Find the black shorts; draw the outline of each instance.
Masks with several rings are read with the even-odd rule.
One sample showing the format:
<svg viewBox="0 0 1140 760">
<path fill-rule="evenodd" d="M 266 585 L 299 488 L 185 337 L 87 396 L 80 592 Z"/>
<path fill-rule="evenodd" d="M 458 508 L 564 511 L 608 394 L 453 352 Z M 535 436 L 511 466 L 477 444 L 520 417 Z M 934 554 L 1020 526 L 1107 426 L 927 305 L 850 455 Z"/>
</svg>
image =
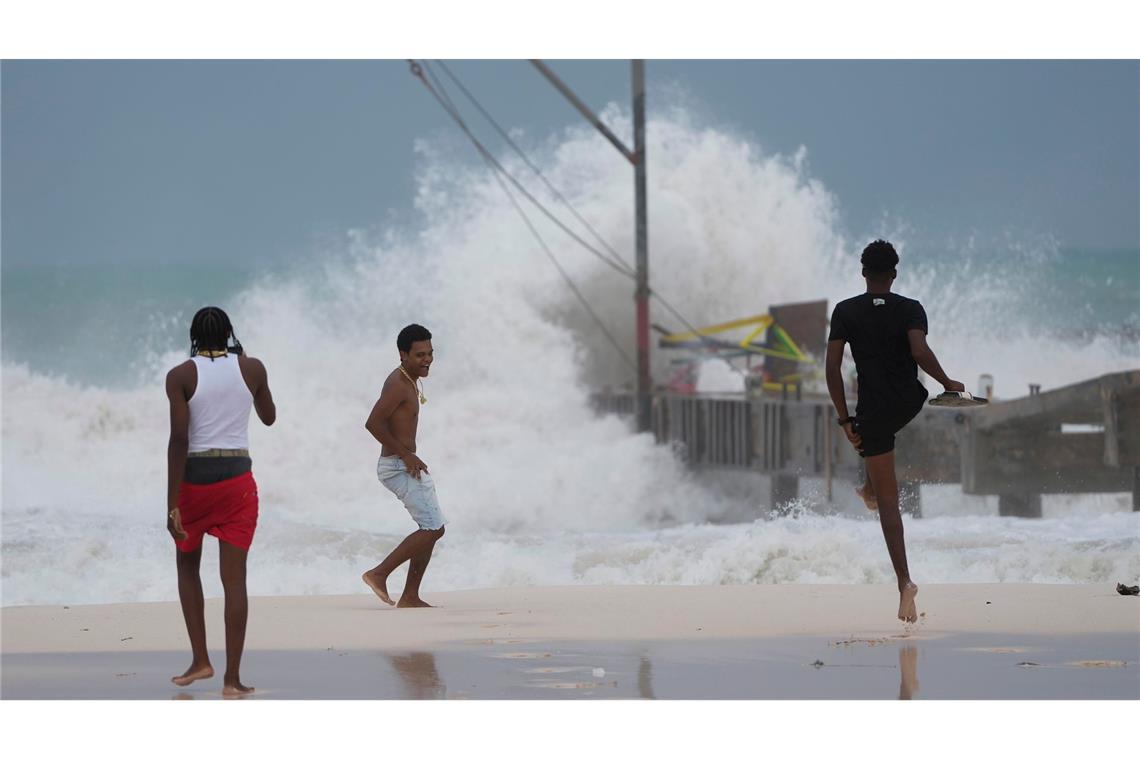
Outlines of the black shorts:
<svg viewBox="0 0 1140 760">
<path fill-rule="evenodd" d="M 881 455 L 893 451 L 895 446 L 895 435 L 911 421 L 922 408 L 920 404 L 913 412 L 899 417 L 867 416 L 854 418 L 853 430 L 861 437 L 862 450 L 858 453 L 863 458 Z"/>
<path fill-rule="evenodd" d="M 198 485 L 207 485 L 230 479 L 251 471 L 252 461 L 250 457 L 187 457 L 183 478 L 186 483 Z"/>
</svg>

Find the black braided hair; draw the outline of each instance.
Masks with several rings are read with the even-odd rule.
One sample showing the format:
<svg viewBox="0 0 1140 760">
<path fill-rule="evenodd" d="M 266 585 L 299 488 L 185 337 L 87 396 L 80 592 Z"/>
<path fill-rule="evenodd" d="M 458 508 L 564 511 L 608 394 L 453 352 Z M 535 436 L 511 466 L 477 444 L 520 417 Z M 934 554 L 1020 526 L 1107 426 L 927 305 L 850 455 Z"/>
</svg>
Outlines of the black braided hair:
<svg viewBox="0 0 1140 760">
<path fill-rule="evenodd" d="M 232 335 L 236 349 L 233 353 L 241 353 L 240 344 L 233 333 L 232 323 L 226 313 L 218 307 L 209 306 L 201 309 L 194 316 L 190 329 L 191 346 L 190 353 L 191 358 L 203 351 L 227 350 L 227 340 Z"/>
</svg>

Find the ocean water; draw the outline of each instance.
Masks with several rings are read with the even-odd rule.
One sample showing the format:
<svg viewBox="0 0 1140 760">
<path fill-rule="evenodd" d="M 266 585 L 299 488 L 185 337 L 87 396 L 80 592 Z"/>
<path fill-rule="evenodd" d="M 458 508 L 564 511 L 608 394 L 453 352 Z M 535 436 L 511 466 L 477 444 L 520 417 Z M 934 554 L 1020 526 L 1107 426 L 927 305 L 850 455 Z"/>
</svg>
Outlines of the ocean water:
<svg viewBox="0 0 1140 760">
<path fill-rule="evenodd" d="M 172 546 L 164 528 L 167 412 L 161 377 L 186 355 L 189 317 L 204 302 L 224 306 L 249 353 L 265 360 L 280 414 L 274 428 L 251 422 L 251 444 L 263 507 L 248 576 L 254 595 L 362 592 L 359 577 L 415 526 L 373 474 L 378 447 L 362 426 L 384 378 L 398 360 L 393 336 L 409 321 L 430 326 L 436 354 L 418 439 L 450 523 L 427 576 L 425 591 L 520 584 L 888 582 L 893 576 L 876 520 L 808 494 L 790 515 L 769 517 L 761 494 L 738 504 L 693 477 L 671 452 L 614 417 L 594 417 L 587 402 L 591 388 L 628 382 L 631 372 L 577 304 L 493 180 L 427 141 L 421 143 L 415 215 L 400 226 L 345 232 L 343 244 L 270 268 L 164 265 L 4 269 L 2 281 L 2 603 L 6 605 L 176 599 Z M 1078 251 L 1029 234 L 919 245 L 906 227 L 851 233 L 842 226 L 842 201 L 808 173 L 804 154 L 773 156 L 729 131 L 693 122 L 681 111 L 662 113 L 648 125 L 652 285 L 695 324 L 763 312 L 769 304 L 826 297 L 831 303 L 860 291 L 858 249 L 878 233 L 896 239 L 903 258 L 896 290 L 924 302 L 931 322 L 930 341 L 948 371 L 972 388 L 983 371 L 994 376 L 996 397 L 1022 396 L 1030 382 L 1048 388 L 1140 365 L 1140 251 Z M 928 518 L 906 522 L 912 572 L 920 582 L 1135 582 L 1140 573 L 1140 520 L 1126 495 L 1049 497 L 1042 520 L 998 518 L 995 502 L 944 486 L 930 489 Z M 570 128 L 533 146 L 546 174 L 619 252 L 632 250 L 631 174 L 584 128 Z M 556 256 L 620 342 L 633 344 L 632 285 L 533 214 Z M 679 328 L 672 316 L 654 304 L 651 321 Z M 743 510 L 756 519 L 725 525 L 718 516 Z M 611 108 L 606 121 L 627 129 L 626 115 Z M 206 571 L 206 594 L 220 595 L 220 584 Z M 669 358 L 656 351 L 654 372 L 663 375 Z M 217 554 L 207 542 L 207 568 Z M 526 169 L 504 157 L 521 178 Z"/>
</svg>

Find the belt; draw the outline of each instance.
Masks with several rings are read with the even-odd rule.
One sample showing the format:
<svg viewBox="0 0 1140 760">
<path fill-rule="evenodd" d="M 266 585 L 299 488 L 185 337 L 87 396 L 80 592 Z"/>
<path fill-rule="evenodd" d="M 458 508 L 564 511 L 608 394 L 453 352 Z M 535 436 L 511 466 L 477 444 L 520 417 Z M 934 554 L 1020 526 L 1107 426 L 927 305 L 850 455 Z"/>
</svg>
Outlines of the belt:
<svg viewBox="0 0 1140 760">
<path fill-rule="evenodd" d="M 249 449 L 221 449 L 213 448 L 204 451 L 196 452 L 189 452 L 186 456 L 191 457 L 249 457 Z"/>
</svg>

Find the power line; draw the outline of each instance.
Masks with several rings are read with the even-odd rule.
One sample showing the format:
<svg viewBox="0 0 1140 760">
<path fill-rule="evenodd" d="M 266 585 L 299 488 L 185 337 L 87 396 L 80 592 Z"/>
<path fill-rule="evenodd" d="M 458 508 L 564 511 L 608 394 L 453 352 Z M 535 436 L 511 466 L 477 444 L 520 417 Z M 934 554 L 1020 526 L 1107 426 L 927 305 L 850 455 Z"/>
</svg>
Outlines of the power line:
<svg viewBox="0 0 1140 760">
<path fill-rule="evenodd" d="M 635 274 L 622 263 L 613 261 L 578 235 L 553 214 L 504 168 L 470 130 L 456 109 L 446 101 L 423 73 L 423 67 L 415 61 L 410 61 L 411 71 L 424 85 L 468 137 L 482 157 L 497 170 L 546 216 L 573 239 L 616 271 L 631 279 L 635 278 Z"/>
<path fill-rule="evenodd" d="M 445 102 L 448 109 L 455 114 L 460 113 L 439 79 L 435 74 L 428 61 L 424 60 L 422 64 L 423 68 L 427 73 Z"/>
<path fill-rule="evenodd" d="M 564 197 L 554 186 L 509 135 L 487 111 L 475 97 L 450 70 L 443 61 L 435 61 L 475 107 L 494 128 L 504 140 L 554 195 L 557 199 L 563 203 L 574 216 L 612 256 L 617 261 L 627 267 L 631 266 L 618 253 L 581 215 L 569 200 Z"/>
<path fill-rule="evenodd" d="M 611 344 L 629 366 L 636 371 L 636 365 L 590 305 L 572 279 L 560 264 L 512 193 L 499 173 L 505 173 L 501 166 L 494 162 L 481 149 L 480 153 L 492 170 L 492 174 L 542 249 L 563 279 L 566 284 Z M 456 112 L 452 115 L 459 120 L 458 113 L 445 89 L 425 62 L 424 67 L 430 77 L 434 80 L 442 98 Z"/>
<path fill-rule="evenodd" d="M 443 87 L 425 61 L 423 68 L 414 60 L 409 60 L 411 73 L 421 81 L 429 92 L 452 118 L 469 139 L 481 156 L 491 167 L 504 176 L 533 204 L 545 215 L 573 239 L 613 269 L 632 279 L 636 278 L 635 273 L 620 259 L 616 262 L 608 258 L 571 230 L 558 219 L 501 165 L 470 130 Z M 698 334 L 698 339 L 702 342 L 714 344 L 707 336 L 699 335 L 699 330 L 666 299 L 654 289 L 650 287 L 649 292 L 650 297 L 655 299 L 687 329 Z M 423 74 L 424 69 L 428 70 L 428 75 L 436 82 L 439 92 Z M 625 352 L 615 343 L 615 347 L 625 356 Z M 442 68 L 454 79 L 446 67 L 441 63 Z M 531 222 L 524 216 L 529 227 Z M 543 242 L 544 250 L 549 251 Z M 513 203 L 515 198 L 510 196 Z"/>
<path fill-rule="evenodd" d="M 630 367 L 636 371 L 636 365 L 590 305 L 568 274 L 559 263 L 512 194 L 503 179 L 495 172 L 494 176 L 538 242 L 565 282 L 591 317 L 610 343 Z"/>
</svg>

